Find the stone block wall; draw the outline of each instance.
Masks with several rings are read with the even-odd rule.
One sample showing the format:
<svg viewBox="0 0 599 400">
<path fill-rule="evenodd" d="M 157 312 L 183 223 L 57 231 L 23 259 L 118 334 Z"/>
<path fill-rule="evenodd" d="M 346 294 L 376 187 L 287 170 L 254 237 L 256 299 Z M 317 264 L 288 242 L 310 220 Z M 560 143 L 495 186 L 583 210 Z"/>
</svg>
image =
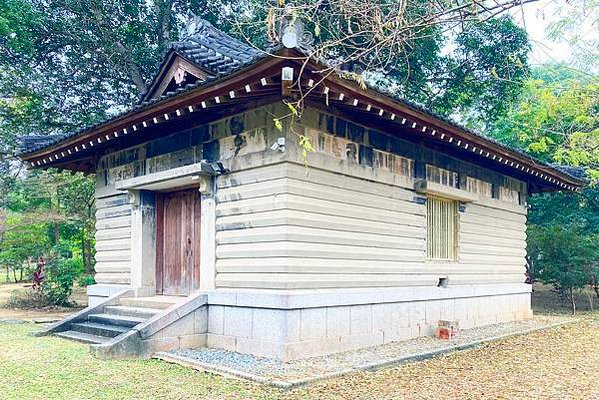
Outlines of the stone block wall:
<svg viewBox="0 0 599 400">
<path fill-rule="evenodd" d="M 433 336 L 439 319 L 458 320 L 461 330 L 498 323 L 522 320 L 532 317 L 530 294 L 523 285 L 518 293 L 472 295 L 463 297 L 447 297 L 442 294 L 412 301 L 385 301 L 380 298 L 371 303 L 361 304 L 326 305 L 311 307 L 280 309 L 224 304 L 213 304 L 209 305 L 206 346 L 279 359 L 286 361 L 347 351 L 425 336 Z M 452 295 L 458 293 L 460 288 L 454 288 Z"/>
<path fill-rule="evenodd" d="M 161 351 L 169 351 L 184 348 L 200 348 L 206 346 L 206 334 L 208 326 L 208 306 L 203 305 L 181 318 L 175 320 L 175 321 L 154 333 L 150 337 L 143 340 L 143 344 L 147 354 L 150 354 Z"/>
</svg>

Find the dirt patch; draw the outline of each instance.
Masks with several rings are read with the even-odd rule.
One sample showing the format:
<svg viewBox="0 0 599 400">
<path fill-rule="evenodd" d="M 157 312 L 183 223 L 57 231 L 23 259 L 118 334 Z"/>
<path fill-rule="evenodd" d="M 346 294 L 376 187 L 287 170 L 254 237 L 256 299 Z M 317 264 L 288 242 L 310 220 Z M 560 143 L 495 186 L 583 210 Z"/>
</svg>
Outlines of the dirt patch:
<svg viewBox="0 0 599 400">
<path fill-rule="evenodd" d="M 8 308 L 5 306 L 12 293 L 16 291 L 31 290 L 30 283 L 0 283 L 0 320 L 6 319 L 9 320 L 22 320 L 38 322 L 44 322 L 62 319 L 67 316 L 85 307 L 87 303 L 86 289 L 82 287 L 75 287 L 73 291 L 72 300 L 76 303 L 77 307 L 47 307 L 36 309 L 18 309 Z"/>
<path fill-rule="evenodd" d="M 552 286 L 538 283 L 533 284 L 532 302 L 532 306 L 535 313 L 550 314 L 570 314 L 571 310 L 570 305 L 568 300 L 559 296 Z M 594 291 L 590 287 L 585 287 L 574 295 L 576 303 L 577 313 L 582 315 L 587 314 L 595 310 L 599 310 L 599 299 Z"/>
</svg>

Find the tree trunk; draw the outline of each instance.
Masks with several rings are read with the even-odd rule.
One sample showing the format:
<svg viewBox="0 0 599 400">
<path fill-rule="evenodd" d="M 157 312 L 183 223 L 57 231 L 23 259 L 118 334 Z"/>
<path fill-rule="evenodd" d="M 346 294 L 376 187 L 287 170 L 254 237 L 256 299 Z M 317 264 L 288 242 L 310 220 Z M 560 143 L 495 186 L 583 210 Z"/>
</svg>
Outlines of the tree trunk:
<svg viewBox="0 0 599 400">
<path fill-rule="evenodd" d="M 83 253 L 84 269 L 86 274 L 93 274 L 94 272 L 92 265 L 92 254 L 91 239 L 89 236 L 89 232 L 87 228 L 84 228 L 83 247 Z"/>
<path fill-rule="evenodd" d="M 173 1 L 171 0 L 164 0 L 160 1 L 155 1 L 155 11 L 158 22 L 157 32 L 158 36 L 158 45 L 161 50 L 165 49 L 171 40 L 171 31 L 170 20 L 172 11 Z"/>
<path fill-rule="evenodd" d="M 0 243 L 2 243 L 4 235 L 6 228 L 6 211 L 4 207 L 0 207 Z"/>
<path fill-rule="evenodd" d="M 576 304 L 573 293 L 573 288 L 569 288 L 568 291 L 569 295 L 569 299 L 571 304 L 572 315 L 576 315 Z"/>
<path fill-rule="evenodd" d="M 87 263 L 86 244 L 86 233 L 85 228 L 84 226 L 81 230 L 81 243 L 82 259 L 84 267 L 84 271 L 86 274 L 88 267 Z"/>
<path fill-rule="evenodd" d="M 91 11 L 101 32 L 104 36 L 102 39 L 107 42 L 114 44 L 114 48 L 120 57 L 120 62 L 114 62 L 114 60 L 109 59 L 117 68 L 121 67 L 124 68 L 124 72 L 128 75 L 140 94 L 145 92 L 147 88 L 140 69 L 138 65 L 134 60 L 129 49 L 119 40 L 117 35 L 114 34 L 113 28 L 109 22 L 107 22 L 101 10 L 96 7 L 92 7 Z"/>
<path fill-rule="evenodd" d="M 58 245 L 60 241 L 59 226 L 58 222 L 56 222 L 53 224 L 53 228 L 54 244 L 57 245 Z"/>
<path fill-rule="evenodd" d="M 119 41 L 114 43 L 118 53 L 121 55 L 126 72 L 129 76 L 140 94 L 145 92 L 148 89 L 142 75 L 141 71 L 139 67 L 134 61 L 131 56 L 130 51 Z"/>
<path fill-rule="evenodd" d="M 55 245 L 59 245 L 60 241 L 60 237 L 59 226 L 58 218 L 56 218 L 56 220 L 53 225 L 53 229 L 54 243 Z M 56 216 L 58 216 L 60 212 L 60 200 L 59 194 L 57 188 L 56 195 L 57 200 L 56 203 Z"/>
</svg>

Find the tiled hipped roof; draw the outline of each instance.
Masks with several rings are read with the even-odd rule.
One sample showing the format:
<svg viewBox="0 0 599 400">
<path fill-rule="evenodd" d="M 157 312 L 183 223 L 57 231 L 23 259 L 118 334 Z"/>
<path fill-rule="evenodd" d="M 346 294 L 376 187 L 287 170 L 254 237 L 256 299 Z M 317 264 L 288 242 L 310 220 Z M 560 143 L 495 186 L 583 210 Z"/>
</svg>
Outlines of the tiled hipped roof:
<svg viewBox="0 0 599 400">
<path fill-rule="evenodd" d="M 227 75 L 242 66 L 251 63 L 256 59 L 264 55 L 264 52 L 258 50 L 231 37 L 213 26 L 204 20 L 203 25 L 198 29 L 196 33 L 189 37 L 185 40 L 172 43 L 171 48 L 178 51 L 201 67 L 213 72 L 216 75 Z"/>
<path fill-rule="evenodd" d="M 171 53 L 175 52 L 192 62 L 205 71 L 210 73 L 212 77 L 217 78 L 229 75 L 239 69 L 254 62 L 259 59 L 263 58 L 266 54 L 236 39 L 217 29 L 211 24 L 204 20 L 197 20 L 193 27 L 193 34 L 180 41 L 173 42 L 165 54 L 159 67 L 163 64 Z M 157 74 L 152 83 L 147 87 L 152 88 L 161 74 Z M 147 100 L 150 92 L 142 94 L 142 100 Z"/>
<path fill-rule="evenodd" d="M 103 125 L 142 110 L 150 106 L 227 76 L 266 57 L 266 53 L 249 46 L 217 29 L 207 21 L 199 19 L 195 32 L 184 40 L 173 42 L 166 52 L 160 65 L 165 61 L 172 52 L 177 52 L 211 74 L 207 79 L 180 88 L 175 91 L 165 93 L 156 98 L 148 98 L 148 92 L 142 94 L 140 102 L 129 109 L 106 120 L 83 128 L 68 134 L 61 135 L 29 136 L 20 138 L 20 150 L 22 155 L 36 152 L 60 143 L 66 140 L 83 134 Z M 153 86 L 159 75 L 158 73 L 149 87 Z"/>
<path fill-rule="evenodd" d="M 170 56 L 174 53 L 185 58 L 210 75 L 204 79 L 179 88 L 175 91 L 165 93 L 153 99 L 151 89 L 157 84 L 161 74 L 157 74 L 149 88 L 149 92 L 142 96 L 141 101 L 129 110 L 100 123 L 85 128 L 67 135 L 45 136 L 33 136 L 22 138 L 22 157 L 53 147 L 79 136 L 90 133 L 108 124 L 144 111 L 161 103 L 166 103 L 185 93 L 193 91 L 217 82 L 227 80 L 229 76 L 245 70 L 258 62 L 267 58 L 268 54 L 239 41 L 219 30 L 206 21 L 198 19 L 194 22 L 193 33 L 183 40 L 172 43 L 162 62 L 162 70 Z M 559 174 L 584 185 L 584 178 L 580 170 L 553 166 L 534 159 L 520 150 L 507 146 L 481 134 L 468 129 L 442 116 L 434 114 L 418 105 L 395 97 L 391 94 L 379 90 L 370 93 L 377 93 L 412 109 L 433 117 L 488 143 L 500 147 L 531 161 L 536 165 L 548 167 Z"/>
</svg>

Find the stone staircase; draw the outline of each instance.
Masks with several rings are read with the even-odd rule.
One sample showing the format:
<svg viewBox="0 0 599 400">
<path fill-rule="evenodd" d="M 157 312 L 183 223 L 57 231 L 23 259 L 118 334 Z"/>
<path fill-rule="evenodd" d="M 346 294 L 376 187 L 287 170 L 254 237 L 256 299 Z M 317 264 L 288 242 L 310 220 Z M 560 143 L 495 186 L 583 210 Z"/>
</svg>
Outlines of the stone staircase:
<svg viewBox="0 0 599 400">
<path fill-rule="evenodd" d="M 104 306 L 102 312 L 87 315 L 83 318 L 71 320 L 65 330 L 55 333 L 56 336 L 89 344 L 101 344 L 127 332 L 136 326 L 147 321 L 150 318 L 162 312 L 176 303 L 181 300 L 181 297 L 167 296 L 155 296 L 153 297 L 121 298 L 118 305 L 108 305 Z"/>
</svg>

